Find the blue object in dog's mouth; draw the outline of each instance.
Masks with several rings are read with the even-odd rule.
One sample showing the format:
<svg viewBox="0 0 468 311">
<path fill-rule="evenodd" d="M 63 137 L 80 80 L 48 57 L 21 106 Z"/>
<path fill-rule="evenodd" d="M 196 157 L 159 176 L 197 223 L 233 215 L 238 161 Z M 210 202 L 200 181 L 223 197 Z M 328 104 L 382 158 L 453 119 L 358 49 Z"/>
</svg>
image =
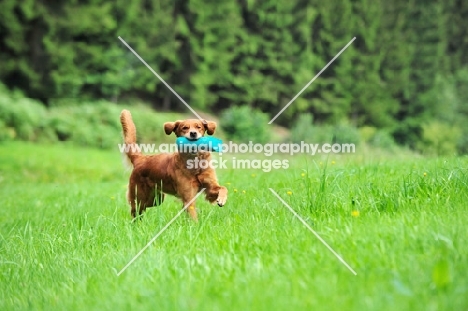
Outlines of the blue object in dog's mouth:
<svg viewBox="0 0 468 311">
<path fill-rule="evenodd" d="M 201 137 L 196 140 L 190 140 L 185 137 L 179 137 L 176 139 L 176 143 L 179 149 L 179 152 L 188 153 L 192 153 L 200 151 L 220 152 L 222 145 L 222 140 L 214 137 Z"/>
</svg>

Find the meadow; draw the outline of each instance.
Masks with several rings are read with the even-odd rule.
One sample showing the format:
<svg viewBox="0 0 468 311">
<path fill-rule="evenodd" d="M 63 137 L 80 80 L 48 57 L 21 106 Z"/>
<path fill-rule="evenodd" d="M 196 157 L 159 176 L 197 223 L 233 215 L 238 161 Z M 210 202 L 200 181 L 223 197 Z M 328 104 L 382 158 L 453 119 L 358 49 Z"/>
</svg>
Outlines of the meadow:
<svg viewBox="0 0 468 311">
<path fill-rule="evenodd" d="M 468 157 L 426 158 L 409 153 L 395 154 L 362 152 L 345 156 L 298 156 L 290 159 L 291 168 L 270 171 L 225 169 L 217 171 L 220 182 L 230 190 L 227 205 L 221 208 L 198 199 L 199 223 L 194 223 L 183 213 L 121 276 L 116 275 L 180 209 L 181 205 L 175 198 L 167 198 L 163 205 L 149 209 L 141 221 L 131 221 L 125 195 L 129 171 L 123 168 L 119 150 L 101 150 L 62 144 L 35 144 L 8 142 L 0 145 L 0 310 L 413 310 L 468 310 L 468 190 Z M 328 251 L 268 189 L 273 188 L 358 274 L 353 274 Z"/>
</svg>

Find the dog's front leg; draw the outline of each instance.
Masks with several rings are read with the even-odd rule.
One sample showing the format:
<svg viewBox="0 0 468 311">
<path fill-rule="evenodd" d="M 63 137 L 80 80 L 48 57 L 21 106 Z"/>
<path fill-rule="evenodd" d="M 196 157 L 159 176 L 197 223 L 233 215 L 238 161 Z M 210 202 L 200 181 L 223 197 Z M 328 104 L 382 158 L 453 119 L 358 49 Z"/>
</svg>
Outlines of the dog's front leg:
<svg viewBox="0 0 468 311">
<path fill-rule="evenodd" d="M 220 207 L 224 206 L 227 200 L 228 189 L 223 186 L 219 186 L 218 184 L 218 187 L 214 189 L 215 190 L 213 191 L 218 193 L 216 201 L 217 203 Z"/>
<path fill-rule="evenodd" d="M 195 201 L 191 202 L 198 192 L 198 186 L 199 186 L 197 182 L 193 182 L 192 184 L 186 185 L 179 187 L 179 195 L 181 198 L 183 202 L 183 207 L 187 206 L 186 210 L 188 214 L 194 221 L 198 221 L 198 220 Z"/>
<path fill-rule="evenodd" d="M 205 190 L 206 194 L 206 199 L 211 203 L 216 202 L 220 206 L 226 205 L 228 190 L 224 186 L 220 186 L 217 181 L 214 171 L 212 172 L 206 171 L 198 176 L 198 179 L 203 187 L 207 189 Z"/>
</svg>

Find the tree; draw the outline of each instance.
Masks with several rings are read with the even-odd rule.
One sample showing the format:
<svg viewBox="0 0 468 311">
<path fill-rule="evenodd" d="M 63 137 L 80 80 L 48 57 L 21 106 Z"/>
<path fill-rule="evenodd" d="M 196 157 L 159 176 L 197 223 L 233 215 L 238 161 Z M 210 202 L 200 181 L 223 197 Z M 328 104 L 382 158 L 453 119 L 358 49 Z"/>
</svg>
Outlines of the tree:
<svg viewBox="0 0 468 311">
<path fill-rule="evenodd" d="M 25 91 L 28 95 L 42 99 L 46 98 L 48 89 L 44 88 L 43 81 L 48 79 L 47 72 L 47 63 L 48 59 L 41 40 L 44 32 L 45 21 L 42 15 L 44 12 L 44 7 L 33 0 L 18 1 L 12 0 L 5 0 L 0 2 L 0 69 L 0 78 L 5 84 L 11 88 L 17 88 Z"/>
</svg>

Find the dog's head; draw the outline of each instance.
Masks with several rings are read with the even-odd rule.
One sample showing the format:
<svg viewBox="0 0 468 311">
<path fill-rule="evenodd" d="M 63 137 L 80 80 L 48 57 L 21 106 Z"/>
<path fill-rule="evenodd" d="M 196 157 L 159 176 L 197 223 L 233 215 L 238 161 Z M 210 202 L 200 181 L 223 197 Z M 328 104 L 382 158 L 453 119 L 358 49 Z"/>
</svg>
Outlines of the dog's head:
<svg viewBox="0 0 468 311">
<path fill-rule="evenodd" d="M 178 120 L 174 122 L 166 122 L 164 125 L 165 134 L 169 135 L 174 132 L 177 137 L 185 137 L 190 140 L 196 140 L 204 136 L 205 132 L 209 135 L 214 134 L 216 128 L 216 124 L 215 122 L 196 119 L 189 119 L 185 120 Z"/>
</svg>

